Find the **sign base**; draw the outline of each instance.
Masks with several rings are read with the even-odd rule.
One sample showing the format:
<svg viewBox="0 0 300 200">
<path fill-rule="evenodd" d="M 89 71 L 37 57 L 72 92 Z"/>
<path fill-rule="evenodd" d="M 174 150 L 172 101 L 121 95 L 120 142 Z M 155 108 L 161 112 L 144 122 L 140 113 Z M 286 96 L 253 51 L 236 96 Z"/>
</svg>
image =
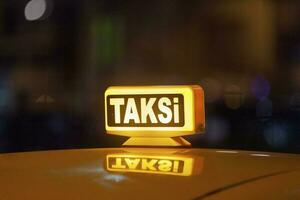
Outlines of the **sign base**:
<svg viewBox="0 0 300 200">
<path fill-rule="evenodd" d="M 153 138 L 135 137 L 130 137 L 124 144 L 123 142 L 123 146 L 191 146 L 191 144 L 183 138 L 181 137 L 163 138 Z"/>
</svg>

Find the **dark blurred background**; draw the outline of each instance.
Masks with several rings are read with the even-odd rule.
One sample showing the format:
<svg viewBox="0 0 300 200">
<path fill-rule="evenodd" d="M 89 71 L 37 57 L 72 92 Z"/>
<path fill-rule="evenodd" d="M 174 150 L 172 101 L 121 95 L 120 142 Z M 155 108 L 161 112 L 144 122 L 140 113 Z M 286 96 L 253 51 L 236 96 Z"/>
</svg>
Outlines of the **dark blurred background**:
<svg viewBox="0 0 300 200">
<path fill-rule="evenodd" d="M 54 149 L 98 147 L 118 147 L 126 138 L 106 135 L 104 128 L 104 92 L 107 86 L 115 85 L 199 84 L 205 89 L 207 128 L 205 134 L 188 137 L 195 147 L 225 148 L 300 153 L 300 1 L 276 0 L 225 0 L 221 1 L 181 0 L 154 0 L 150 1 L 130 0 L 1 0 L 0 5 L 0 152 L 9 152 Z"/>
</svg>

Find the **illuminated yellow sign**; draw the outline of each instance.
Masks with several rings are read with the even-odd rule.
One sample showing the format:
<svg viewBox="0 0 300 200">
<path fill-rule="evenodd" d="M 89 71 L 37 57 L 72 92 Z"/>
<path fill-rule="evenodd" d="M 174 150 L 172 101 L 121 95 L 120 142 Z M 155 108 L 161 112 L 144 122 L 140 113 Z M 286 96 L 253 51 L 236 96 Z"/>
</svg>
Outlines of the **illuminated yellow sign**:
<svg viewBox="0 0 300 200">
<path fill-rule="evenodd" d="M 127 172 L 146 173 L 163 174 L 167 175 L 188 176 L 195 175 L 200 173 L 203 167 L 203 159 L 199 158 L 196 161 L 193 157 L 173 156 L 175 155 L 169 156 L 155 156 L 145 155 L 123 154 L 113 154 L 111 155 L 107 155 L 106 160 L 106 168 L 108 171 Z"/>
<path fill-rule="evenodd" d="M 179 136 L 190 135 L 204 131 L 205 124 L 204 109 L 204 93 L 200 86 L 193 85 L 191 86 L 149 86 L 109 87 L 105 93 L 105 111 L 106 127 L 107 133 L 132 137 L 123 145 L 153 145 L 157 146 L 164 145 L 172 146 L 189 145 L 191 144 Z"/>
</svg>

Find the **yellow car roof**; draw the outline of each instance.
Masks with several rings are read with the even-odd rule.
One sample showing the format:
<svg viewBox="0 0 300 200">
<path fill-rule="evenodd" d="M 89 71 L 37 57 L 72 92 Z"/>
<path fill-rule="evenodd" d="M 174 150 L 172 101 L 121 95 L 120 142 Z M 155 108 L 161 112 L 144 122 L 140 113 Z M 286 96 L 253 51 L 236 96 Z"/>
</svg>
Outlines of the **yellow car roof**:
<svg viewBox="0 0 300 200">
<path fill-rule="evenodd" d="M 0 199 L 10 200 L 21 199 L 39 200 L 80 199 L 89 200 L 98 199 L 300 199 L 299 183 L 300 177 L 300 156 L 291 154 L 263 153 L 256 152 L 221 150 L 205 149 L 152 148 L 109 148 L 103 149 L 67 150 L 0 154 Z"/>
</svg>

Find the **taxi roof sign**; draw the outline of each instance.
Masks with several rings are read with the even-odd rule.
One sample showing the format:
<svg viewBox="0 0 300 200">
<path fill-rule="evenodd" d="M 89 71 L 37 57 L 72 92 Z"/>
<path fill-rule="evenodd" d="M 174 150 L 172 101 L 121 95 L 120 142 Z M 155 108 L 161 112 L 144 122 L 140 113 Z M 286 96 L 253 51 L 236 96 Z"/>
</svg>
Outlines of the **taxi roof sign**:
<svg viewBox="0 0 300 200">
<path fill-rule="evenodd" d="M 178 86 L 113 86 L 108 88 L 105 93 L 105 126 L 108 134 L 122 135 L 132 137 L 122 145 L 155 146 L 188 146 L 191 144 L 179 136 L 196 134 L 204 131 L 205 124 L 204 97 L 203 89 L 197 85 L 180 85 Z"/>
</svg>

